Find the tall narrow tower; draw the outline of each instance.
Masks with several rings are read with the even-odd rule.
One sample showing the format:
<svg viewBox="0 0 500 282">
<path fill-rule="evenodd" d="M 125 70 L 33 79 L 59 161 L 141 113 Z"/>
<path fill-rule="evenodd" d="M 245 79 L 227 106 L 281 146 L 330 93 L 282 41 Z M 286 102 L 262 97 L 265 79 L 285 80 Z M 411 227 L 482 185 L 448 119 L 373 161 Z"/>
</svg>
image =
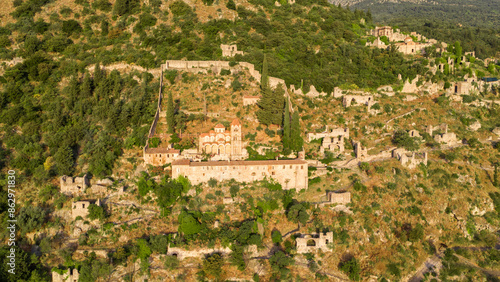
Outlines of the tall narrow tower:
<svg viewBox="0 0 500 282">
<path fill-rule="evenodd" d="M 231 154 L 230 158 L 233 159 L 241 159 L 242 157 L 242 141 L 241 124 L 239 120 L 238 119 L 234 119 L 231 124 Z"/>
</svg>

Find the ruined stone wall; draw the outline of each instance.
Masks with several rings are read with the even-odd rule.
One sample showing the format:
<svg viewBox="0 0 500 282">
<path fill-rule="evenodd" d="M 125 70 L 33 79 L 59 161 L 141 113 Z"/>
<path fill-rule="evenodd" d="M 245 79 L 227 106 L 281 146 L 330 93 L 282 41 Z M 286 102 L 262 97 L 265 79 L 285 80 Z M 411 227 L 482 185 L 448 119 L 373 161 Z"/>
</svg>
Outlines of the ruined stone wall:
<svg viewBox="0 0 500 282">
<path fill-rule="evenodd" d="M 349 128 L 335 128 L 331 130 L 329 130 L 328 126 L 327 126 L 325 131 L 320 133 L 308 133 L 307 135 L 310 143 L 313 139 L 318 139 L 326 137 L 334 137 L 343 136 L 343 137 L 348 139 L 349 137 Z"/>
<path fill-rule="evenodd" d="M 346 107 L 350 107 L 354 100 L 358 106 L 359 104 L 363 104 L 368 105 L 372 102 L 374 102 L 373 96 L 369 96 L 353 95 L 347 95 L 343 96 L 343 106 Z"/>
<path fill-rule="evenodd" d="M 351 193 L 349 192 L 339 192 L 341 193 L 333 192 L 328 192 L 327 195 L 328 202 L 332 204 L 347 204 L 351 202 Z"/>
<path fill-rule="evenodd" d="M 64 175 L 60 179 L 60 185 L 61 193 L 68 195 L 79 194 L 83 193 L 85 190 L 89 185 L 87 177 L 87 174 L 82 177 L 72 177 Z"/>
<path fill-rule="evenodd" d="M 232 252 L 230 248 L 226 247 L 227 248 L 205 248 L 191 251 L 176 247 L 169 247 L 167 251 L 167 255 L 173 256 L 174 254 L 180 260 L 182 260 L 186 258 L 203 258 L 207 255 L 214 253 L 220 253 L 224 255 L 226 255 Z"/>
<path fill-rule="evenodd" d="M 72 204 L 72 218 L 75 219 L 79 216 L 80 216 L 85 219 L 88 214 L 89 213 L 88 208 L 90 205 L 91 204 L 95 204 L 99 206 L 100 206 L 100 200 L 95 201 L 91 201 L 89 200 L 87 201 L 77 201 Z"/>
<path fill-rule="evenodd" d="M 52 271 L 52 281 L 55 282 L 71 282 L 78 281 L 79 279 L 79 273 L 77 269 L 68 269 L 64 271 L 62 275 L 54 271 Z"/>
<path fill-rule="evenodd" d="M 308 188 L 308 170 L 307 162 L 298 160 L 291 164 L 290 161 L 245 161 L 243 165 L 238 165 L 238 161 L 232 162 L 211 162 L 214 163 L 221 163 L 216 165 L 204 165 L 201 163 L 196 165 L 184 164 L 180 164 L 172 163 L 172 177 L 176 178 L 181 175 L 187 177 L 194 185 L 207 182 L 213 178 L 219 181 L 222 181 L 234 179 L 239 182 L 251 182 L 266 179 L 273 179 L 282 185 L 284 190 L 294 189 L 299 190 Z"/>
<path fill-rule="evenodd" d="M 326 246 L 333 242 L 333 232 L 328 232 L 325 234 L 322 233 L 313 235 L 305 235 L 302 237 L 296 238 L 297 252 L 299 254 L 313 252 L 319 249 L 325 252 L 332 251 Z M 308 247 L 308 241 L 311 244 Z"/>
<path fill-rule="evenodd" d="M 455 133 L 451 132 L 447 133 L 441 134 L 439 134 L 434 137 L 435 141 L 439 143 L 443 143 L 449 146 L 454 145 L 458 143 L 458 140 Z"/>
</svg>

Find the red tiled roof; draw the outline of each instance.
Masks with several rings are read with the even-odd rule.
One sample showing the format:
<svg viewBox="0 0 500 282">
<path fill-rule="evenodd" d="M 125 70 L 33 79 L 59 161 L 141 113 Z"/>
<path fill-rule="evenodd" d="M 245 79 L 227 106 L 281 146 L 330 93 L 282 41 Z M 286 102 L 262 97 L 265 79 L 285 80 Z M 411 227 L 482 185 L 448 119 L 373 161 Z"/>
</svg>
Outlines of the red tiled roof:
<svg viewBox="0 0 500 282">
<path fill-rule="evenodd" d="M 151 154 L 168 153 L 175 153 L 179 154 L 180 152 L 181 151 L 177 149 L 163 148 L 149 148 L 147 149 L 146 150 L 146 154 Z"/>
<path fill-rule="evenodd" d="M 201 166 L 227 166 L 236 165 L 240 166 L 259 165 L 282 165 L 303 164 L 308 164 L 305 160 L 296 159 L 292 160 L 269 160 L 247 161 L 216 161 L 196 162 L 192 162 L 186 159 L 183 159 L 172 162 L 172 166 L 177 165 Z"/>
<path fill-rule="evenodd" d="M 240 121 L 238 120 L 240 119 L 234 119 L 231 124 L 232 125 L 241 125 Z"/>
<path fill-rule="evenodd" d="M 224 125 L 220 124 L 218 124 L 213 128 L 225 128 Z"/>
</svg>

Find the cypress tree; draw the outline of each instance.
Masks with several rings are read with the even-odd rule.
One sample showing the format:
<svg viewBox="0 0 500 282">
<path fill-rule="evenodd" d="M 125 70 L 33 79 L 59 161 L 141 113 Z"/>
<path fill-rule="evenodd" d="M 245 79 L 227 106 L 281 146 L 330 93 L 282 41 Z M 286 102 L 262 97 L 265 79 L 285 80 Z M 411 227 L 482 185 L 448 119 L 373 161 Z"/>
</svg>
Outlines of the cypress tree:
<svg viewBox="0 0 500 282">
<path fill-rule="evenodd" d="M 84 76 L 83 81 L 81 87 L 81 93 L 82 97 L 87 98 L 92 96 L 93 88 L 92 81 L 88 72 L 86 72 Z"/>
<path fill-rule="evenodd" d="M 291 129 L 290 118 L 289 107 L 290 102 L 288 98 L 286 100 L 283 121 L 284 119 L 283 126 L 283 134 L 282 138 L 283 150 L 283 154 L 287 156 L 290 152 L 291 139 Z"/>
<path fill-rule="evenodd" d="M 129 9 L 128 1 L 126 0 L 117 0 L 114 5 L 114 13 L 120 16 L 124 15 L 124 14 L 128 13 Z"/>
<path fill-rule="evenodd" d="M 498 167 L 498 163 L 495 163 L 495 167 L 493 180 L 493 184 L 495 187 L 499 187 L 500 189 L 500 183 Z"/>
<path fill-rule="evenodd" d="M 97 63 L 96 63 L 94 71 L 94 82 L 96 86 L 99 85 L 102 81 L 104 77 L 104 75 L 103 70 L 102 70 L 99 62 Z"/>
<path fill-rule="evenodd" d="M 269 87 L 268 70 L 268 66 L 267 59 L 266 55 L 264 55 L 263 66 L 261 77 L 261 89 L 263 92 Z"/>
<path fill-rule="evenodd" d="M 168 93 L 167 108 L 167 113 L 166 115 L 168 127 L 168 132 L 170 133 L 174 133 L 175 129 L 175 125 L 174 108 L 173 100 L 171 91 Z"/>
<path fill-rule="evenodd" d="M 259 122 L 265 125 L 275 124 L 277 125 L 281 125 L 283 121 L 283 113 L 285 100 L 283 87 L 278 86 L 274 92 L 271 89 L 269 85 L 269 81 L 267 69 L 267 59 L 265 55 L 264 57 L 263 68 L 262 72 L 261 81 L 261 97 L 258 103 L 259 109 L 256 114 Z"/>
<path fill-rule="evenodd" d="M 291 127 L 291 150 L 297 152 L 302 150 L 303 144 L 304 142 L 301 136 L 300 122 L 300 118 L 297 110 L 295 110 L 292 116 Z"/>
</svg>

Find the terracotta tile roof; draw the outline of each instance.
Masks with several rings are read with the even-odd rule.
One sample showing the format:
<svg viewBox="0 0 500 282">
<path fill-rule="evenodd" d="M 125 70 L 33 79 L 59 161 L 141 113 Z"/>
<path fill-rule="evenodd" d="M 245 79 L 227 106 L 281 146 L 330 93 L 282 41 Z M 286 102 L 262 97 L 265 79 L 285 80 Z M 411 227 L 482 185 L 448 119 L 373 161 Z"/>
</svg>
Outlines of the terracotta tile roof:
<svg viewBox="0 0 500 282">
<path fill-rule="evenodd" d="M 282 165 L 303 164 L 308 164 L 305 160 L 296 159 L 290 160 L 268 160 L 246 161 L 216 161 L 196 162 L 192 162 L 186 159 L 178 160 L 172 162 L 172 166 L 177 165 L 201 166 L 228 166 L 235 165 L 241 166 L 264 165 Z"/>
<path fill-rule="evenodd" d="M 241 125 L 240 121 L 238 120 L 240 119 L 234 119 L 231 124 L 232 125 Z"/>
<path fill-rule="evenodd" d="M 149 148 L 146 150 L 146 154 L 149 154 L 172 153 L 176 154 L 175 153 L 179 154 L 180 152 L 181 151 L 177 149 L 163 148 Z"/>
<path fill-rule="evenodd" d="M 220 124 L 218 124 L 213 128 L 225 128 L 224 125 Z"/>
</svg>

